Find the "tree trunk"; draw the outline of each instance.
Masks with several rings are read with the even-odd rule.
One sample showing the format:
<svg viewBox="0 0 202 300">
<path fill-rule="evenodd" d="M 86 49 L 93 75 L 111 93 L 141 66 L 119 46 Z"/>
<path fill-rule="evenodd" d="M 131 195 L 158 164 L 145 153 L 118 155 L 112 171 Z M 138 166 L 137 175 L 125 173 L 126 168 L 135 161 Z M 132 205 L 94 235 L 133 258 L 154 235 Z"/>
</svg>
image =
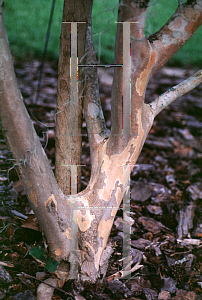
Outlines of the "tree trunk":
<svg viewBox="0 0 202 300">
<path fill-rule="evenodd" d="M 23 100 L 18 88 L 14 73 L 11 56 L 4 27 L 1 4 L 0 21 L 0 113 L 1 123 L 9 146 L 15 159 L 15 165 L 28 197 L 31 206 L 47 239 L 50 253 L 60 264 L 58 272 L 59 277 L 74 276 L 76 263 L 79 262 L 79 279 L 95 281 L 101 274 L 105 276 L 107 260 L 109 256 L 105 248 L 115 216 L 124 195 L 128 190 L 128 178 L 131 166 L 135 164 L 140 153 L 155 116 L 167 105 L 202 82 L 202 72 L 200 71 L 186 81 L 173 88 L 150 104 L 144 104 L 145 91 L 150 78 L 193 34 L 202 22 L 202 0 L 190 1 L 180 6 L 174 15 L 160 31 L 147 39 L 144 35 L 144 25 L 149 1 L 132 1 L 126 0 L 120 2 L 118 20 L 123 22 L 132 21 L 138 23 L 131 23 L 131 55 L 122 58 L 123 32 L 125 24 L 117 24 L 115 63 L 124 64 L 123 68 L 125 84 L 131 78 L 131 122 L 122 124 L 122 112 L 128 114 L 127 108 L 122 102 L 122 72 L 122 68 L 115 68 L 112 92 L 112 125 L 110 137 L 107 135 L 98 90 L 97 68 L 85 68 L 85 84 L 79 84 L 79 94 L 84 88 L 84 112 L 88 130 L 92 164 L 91 177 L 88 187 L 83 191 L 77 194 L 69 195 L 70 187 L 69 171 L 66 165 L 80 165 L 81 127 L 81 97 L 77 102 L 76 113 L 72 116 L 71 101 L 76 98 L 76 90 L 70 90 L 69 61 L 70 42 L 69 33 L 69 25 L 63 23 L 61 37 L 58 88 L 56 146 L 56 181 L 47 158 L 33 127 L 32 123 L 24 105 Z M 78 38 L 79 47 L 78 56 L 80 62 L 87 64 L 92 64 L 96 63 L 95 59 L 91 25 L 91 13 L 93 1 L 89 0 L 65 1 L 63 17 L 63 21 L 86 21 L 88 25 L 80 24 Z M 72 133 L 72 128 L 77 122 L 78 136 Z M 79 71 L 79 81 L 83 78 L 82 71 Z M 69 271 L 68 261 L 73 262 Z M 126 99 L 128 94 L 127 90 L 123 94 Z M 75 147 L 75 155 L 71 149 Z M 72 52 L 72 57 L 75 62 L 75 57 Z M 85 55 L 85 60 L 81 58 Z"/>
<path fill-rule="evenodd" d="M 57 181 L 60 188 L 66 195 L 70 194 L 70 182 L 71 166 L 75 165 L 80 166 L 81 164 L 81 149 L 82 137 L 81 133 L 82 121 L 82 107 L 83 99 L 84 75 L 81 68 L 78 69 L 78 96 L 77 93 L 77 41 L 72 38 L 73 34 L 77 35 L 77 22 L 81 21 L 85 23 L 78 24 L 78 60 L 80 61 L 85 54 L 86 34 L 88 20 L 91 16 L 92 6 L 92 0 L 78 1 L 80 0 L 70 1 L 65 0 L 64 4 L 62 24 L 60 40 L 59 65 L 58 70 L 58 92 L 57 101 L 56 124 L 56 155 L 55 172 Z M 81 167 L 78 167 L 78 173 L 79 191 L 80 189 Z M 71 83 L 70 80 L 70 67 L 71 69 Z M 70 65 L 70 56 L 71 58 L 71 68 Z"/>
</svg>

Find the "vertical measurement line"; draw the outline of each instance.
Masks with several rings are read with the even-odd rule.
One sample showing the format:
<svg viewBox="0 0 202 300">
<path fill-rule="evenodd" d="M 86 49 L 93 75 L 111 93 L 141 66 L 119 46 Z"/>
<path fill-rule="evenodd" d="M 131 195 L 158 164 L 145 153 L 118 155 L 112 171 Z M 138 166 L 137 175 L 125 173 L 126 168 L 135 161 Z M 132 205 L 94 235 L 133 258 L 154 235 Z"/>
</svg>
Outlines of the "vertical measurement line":
<svg viewBox="0 0 202 300">
<path fill-rule="evenodd" d="M 71 134 L 74 136 L 78 136 L 78 103 L 77 88 L 78 88 L 77 75 L 77 23 L 71 22 L 71 57 L 70 72 L 71 76 L 70 97 L 70 116 L 71 124 L 73 125 Z M 70 206 L 71 210 L 71 235 L 72 239 L 71 248 L 71 253 L 72 257 L 70 265 L 71 266 L 70 270 L 70 274 L 71 278 L 77 278 L 78 274 L 78 259 L 77 255 L 78 251 L 78 240 L 77 238 L 78 226 L 73 219 L 75 211 L 77 216 L 77 200 L 71 202 Z M 77 165 L 71 165 L 71 194 L 77 194 Z"/>
<path fill-rule="evenodd" d="M 77 194 L 77 165 L 71 165 L 71 194 Z"/>
<path fill-rule="evenodd" d="M 130 236 L 131 232 L 130 215 L 130 166 L 126 165 L 124 166 L 123 167 L 123 177 L 126 177 L 127 179 L 126 183 L 124 188 L 125 192 L 123 196 L 123 259 L 123 270 L 130 270 L 131 268 L 132 267 L 127 265 L 132 261 L 131 256 L 131 243 Z M 127 274 L 127 278 L 131 278 L 131 273 Z"/>
<path fill-rule="evenodd" d="M 77 73 L 78 69 L 77 50 L 77 22 L 61 22 L 64 23 L 70 23 L 71 29 L 70 52 L 70 111 L 70 122 L 72 126 L 71 136 L 79 136 L 78 131 L 78 88 Z M 74 215 L 78 216 L 77 215 L 78 207 L 77 202 L 77 198 L 71 197 L 72 201 L 70 203 L 70 210 L 71 232 L 71 238 L 72 240 L 70 248 L 70 278 L 74 279 L 78 279 L 78 240 L 77 236 L 78 228 L 78 224 L 74 222 Z M 71 194 L 77 194 L 77 165 L 69 165 L 71 169 Z M 78 22 L 81 23 L 87 23 L 85 22 Z"/>
<path fill-rule="evenodd" d="M 78 207 L 77 202 L 77 196 L 73 197 L 71 197 L 70 206 L 70 215 L 71 229 L 71 233 L 70 233 L 72 241 L 71 240 L 70 251 L 70 278 L 73 279 L 78 279 L 78 240 L 77 235 L 78 229 L 78 225 L 75 221 L 75 216 L 77 216 Z M 77 193 L 77 176 L 78 178 L 77 171 L 77 167 L 82 166 L 87 166 L 85 165 L 69 165 L 63 164 L 62 166 L 70 167 L 71 177 L 71 195 L 76 195 Z"/>
<path fill-rule="evenodd" d="M 77 76 L 77 70 L 78 66 L 77 57 L 77 23 L 75 22 L 71 22 L 71 63 L 70 67 L 71 81 L 70 103 L 70 114 L 71 124 L 73 124 L 72 132 L 72 136 L 78 136 L 78 98 L 77 91 L 78 87 Z"/>
<path fill-rule="evenodd" d="M 77 255 L 78 251 L 78 240 L 77 236 L 78 228 L 78 224 L 75 223 L 73 218 L 75 214 L 77 215 L 78 208 L 77 207 L 77 201 L 75 198 L 75 201 L 71 201 L 70 203 L 71 213 L 71 236 L 72 240 L 71 247 L 72 258 L 71 263 L 71 278 L 72 278 L 76 279 L 78 275 L 78 259 Z M 77 194 L 77 165 L 71 165 L 71 194 Z"/>
<path fill-rule="evenodd" d="M 131 101 L 130 96 L 130 74 L 131 67 L 130 46 L 130 22 L 123 22 L 123 135 L 127 137 L 130 136 L 130 117 L 131 113 L 130 112 L 130 105 Z"/>
</svg>

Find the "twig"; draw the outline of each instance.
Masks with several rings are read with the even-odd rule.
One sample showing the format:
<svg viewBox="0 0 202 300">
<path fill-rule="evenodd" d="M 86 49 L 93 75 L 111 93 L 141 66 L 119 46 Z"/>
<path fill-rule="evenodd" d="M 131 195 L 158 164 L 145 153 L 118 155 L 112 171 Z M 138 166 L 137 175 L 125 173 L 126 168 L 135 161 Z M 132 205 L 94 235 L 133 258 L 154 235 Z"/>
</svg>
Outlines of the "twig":
<svg viewBox="0 0 202 300">
<path fill-rule="evenodd" d="M 69 293 L 57 287 L 52 286 L 51 284 L 47 283 L 42 280 L 39 279 L 35 277 L 30 275 L 23 272 L 20 272 L 22 273 L 18 275 L 20 276 L 22 275 L 27 277 L 30 278 L 37 280 L 42 283 L 47 285 L 64 293 L 66 295 L 68 295 L 74 298 L 75 300 L 75 298 L 72 293 Z"/>
<path fill-rule="evenodd" d="M 154 117 L 158 114 L 167 106 L 175 100 L 192 90 L 202 82 L 202 69 L 201 69 L 192 76 L 185 80 L 179 84 L 173 87 L 166 92 L 161 95 L 152 102 L 148 104 L 151 110 Z"/>
</svg>

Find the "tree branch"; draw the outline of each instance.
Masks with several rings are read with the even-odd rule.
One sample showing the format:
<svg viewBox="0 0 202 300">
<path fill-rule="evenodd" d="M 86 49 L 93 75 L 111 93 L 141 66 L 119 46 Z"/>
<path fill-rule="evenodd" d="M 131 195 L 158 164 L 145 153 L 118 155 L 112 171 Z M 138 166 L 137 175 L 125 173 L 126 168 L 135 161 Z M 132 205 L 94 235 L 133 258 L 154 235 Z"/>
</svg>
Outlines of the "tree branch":
<svg viewBox="0 0 202 300">
<path fill-rule="evenodd" d="M 125 0 L 120 2 L 119 7 L 118 22 L 123 22 L 126 24 L 117 24 L 117 29 L 115 47 L 115 64 L 123 64 L 123 69 L 118 67 L 114 69 L 114 75 L 112 89 L 112 109 L 111 113 L 112 125 L 109 147 L 111 144 L 111 149 L 112 153 L 119 153 L 123 150 L 131 136 L 130 133 L 134 136 L 138 134 L 139 111 L 143 108 L 144 99 L 146 86 L 147 86 L 149 74 L 154 62 L 154 57 L 149 43 L 144 34 L 144 30 L 145 22 L 149 1 L 133 1 Z M 131 55 L 129 50 L 129 54 L 125 55 L 125 60 L 123 56 L 123 48 L 125 43 L 126 33 L 125 31 L 123 35 L 124 26 L 128 26 L 126 22 L 131 22 L 129 27 L 131 32 L 131 38 L 130 42 L 131 46 Z M 127 129 L 129 134 L 125 134 L 124 121 L 126 126 L 131 128 Z M 130 83 L 131 85 L 131 117 L 130 114 Z M 122 80 L 123 82 L 123 97 L 121 92 L 122 90 Z M 122 108 L 123 110 L 123 117 L 122 114 Z M 127 33 L 129 31 L 127 27 Z"/>
<path fill-rule="evenodd" d="M 18 87 L 14 71 L 12 60 L 5 29 L 3 17 L 3 8 L 2 1 L 0 7 L 0 115 L 1 125 L 8 144 L 12 152 L 15 159 L 15 165 L 29 200 L 31 206 L 38 220 L 40 225 L 43 229 L 49 244 L 51 253 L 58 259 L 62 256 L 68 256 L 69 252 L 70 239 L 69 241 L 62 231 L 71 226 L 68 219 L 69 211 L 67 198 L 63 195 L 59 189 L 52 171 L 50 164 L 33 126 L 32 122 L 25 107 L 21 94 Z M 62 214 L 62 218 L 58 219 L 58 213 Z"/>
<path fill-rule="evenodd" d="M 108 136 L 105 122 L 99 95 L 99 87 L 98 82 L 97 67 L 85 67 L 85 79 L 84 102 L 84 108 L 85 120 L 87 125 L 88 135 L 90 145 L 91 163 L 91 180 L 93 180 L 98 168 L 98 150 L 99 146 Z M 89 7 L 88 18 L 87 30 L 85 56 L 82 62 L 84 61 L 86 65 L 94 65 L 97 63 L 95 49 L 93 40 L 92 29 L 92 20 L 91 20 L 93 0 L 91 6 Z"/>
<path fill-rule="evenodd" d="M 180 5 L 174 14 L 166 24 L 156 33 L 152 35 L 148 38 L 156 57 L 154 65 L 151 72 L 150 77 L 162 66 L 187 42 L 199 27 L 202 23 L 202 0 L 194 0 L 192 1 L 190 0 L 182 5 Z"/>
<path fill-rule="evenodd" d="M 197 86 L 202 82 L 202 69 L 201 69 L 192 76 L 185 80 L 179 84 L 173 87 L 166 92 L 161 95 L 148 105 L 150 108 L 152 112 L 153 117 L 156 117 L 164 108 L 177 99 L 183 95 L 187 93 L 193 89 Z"/>
</svg>

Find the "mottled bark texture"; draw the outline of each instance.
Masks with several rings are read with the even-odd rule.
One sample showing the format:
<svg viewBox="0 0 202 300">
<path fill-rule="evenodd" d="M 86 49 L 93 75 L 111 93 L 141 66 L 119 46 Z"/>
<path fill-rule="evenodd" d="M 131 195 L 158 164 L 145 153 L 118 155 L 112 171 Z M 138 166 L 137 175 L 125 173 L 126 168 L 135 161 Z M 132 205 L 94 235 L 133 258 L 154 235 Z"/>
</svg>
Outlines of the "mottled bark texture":
<svg viewBox="0 0 202 300">
<path fill-rule="evenodd" d="M 131 80 L 131 126 L 129 135 L 123 135 L 122 120 L 122 68 L 115 68 L 112 90 L 112 123 L 111 134 L 107 136 L 98 90 L 98 81 L 96 68 L 85 68 L 85 71 L 79 70 L 79 89 L 78 114 L 75 119 L 70 113 L 70 77 L 69 72 L 70 56 L 70 25 L 63 22 L 61 36 L 58 87 L 56 145 L 56 180 L 53 174 L 47 158 L 36 134 L 17 85 L 4 26 L 2 13 L 3 9 L 1 4 L 0 19 L 0 113 L 1 123 L 9 146 L 12 151 L 20 178 L 23 184 L 31 206 L 46 236 L 50 253 L 60 264 L 57 274 L 59 278 L 68 277 L 71 273 L 68 263 L 74 256 L 71 251 L 71 244 L 77 244 L 78 238 L 78 249 L 79 279 L 95 281 L 101 274 L 105 276 L 107 262 L 109 255 L 105 249 L 114 219 L 126 189 L 131 165 L 135 164 L 140 153 L 155 116 L 168 104 L 197 85 L 202 81 L 201 71 L 161 96 L 150 104 L 144 104 L 145 92 L 149 79 L 164 63 L 180 49 L 202 23 L 202 0 L 190 1 L 180 6 L 165 26 L 156 33 L 148 38 L 144 37 L 144 27 L 147 9 L 150 1 L 136 1 L 122 0 L 119 6 L 118 21 L 123 22 L 131 21 L 131 54 L 126 59 L 131 67 L 127 69 Z M 92 36 L 91 21 L 92 0 L 64 0 L 63 21 L 85 21 L 87 25 L 79 23 L 78 38 L 79 49 L 78 54 L 79 63 L 93 65 L 96 61 Z M 74 195 L 69 195 L 69 170 L 61 165 L 80 164 L 81 148 L 81 136 L 71 136 L 72 128 L 78 122 L 78 132 L 81 133 L 82 98 L 85 117 L 88 129 L 92 166 L 91 178 L 88 187 L 83 191 Z M 119 23 L 117 27 L 115 54 L 115 63 L 122 64 L 123 24 Z M 75 229 L 78 225 L 78 234 L 72 234 Z"/>
</svg>

